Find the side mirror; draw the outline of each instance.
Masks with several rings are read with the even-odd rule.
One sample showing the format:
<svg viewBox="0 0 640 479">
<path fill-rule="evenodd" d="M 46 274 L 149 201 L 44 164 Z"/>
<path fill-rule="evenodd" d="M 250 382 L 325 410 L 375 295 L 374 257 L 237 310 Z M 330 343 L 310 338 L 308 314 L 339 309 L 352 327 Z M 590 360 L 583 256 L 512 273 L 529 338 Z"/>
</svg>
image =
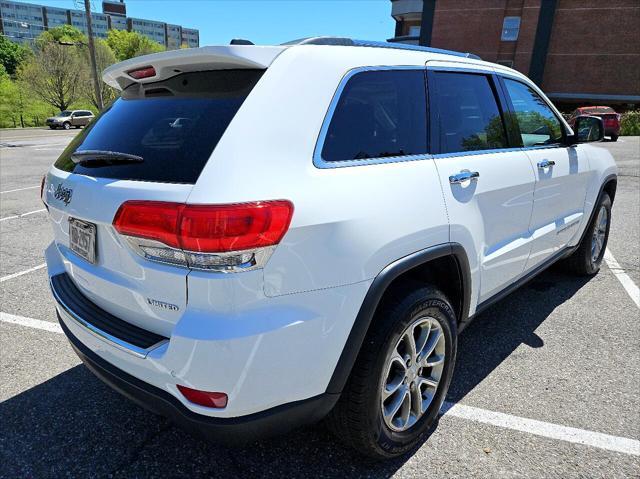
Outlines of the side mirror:
<svg viewBox="0 0 640 479">
<path fill-rule="evenodd" d="M 573 129 L 575 134 L 567 138 L 571 145 L 580 143 L 593 142 L 598 142 L 604 140 L 604 126 L 603 121 L 601 118 L 594 116 L 578 116 L 575 120 Z"/>
</svg>

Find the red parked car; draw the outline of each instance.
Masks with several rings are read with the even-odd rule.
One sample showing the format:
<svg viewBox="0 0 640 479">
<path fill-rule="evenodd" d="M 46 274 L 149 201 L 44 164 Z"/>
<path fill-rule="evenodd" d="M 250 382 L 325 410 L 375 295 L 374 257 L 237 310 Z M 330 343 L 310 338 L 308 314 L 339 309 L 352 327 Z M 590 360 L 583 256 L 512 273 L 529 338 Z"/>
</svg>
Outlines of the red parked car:
<svg viewBox="0 0 640 479">
<path fill-rule="evenodd" d="M 575 120 L 578 116 L 598 116 L 603 120 L 605 132 L 605 136 L 609 136 L 612 141 L 617 141 L 620 131 L 620 114 L 616 113 L 611 107 L 603 106 L 589 106 L 587 107 L 581 107 L 576 109 L 571 115 L 569 121 L 570 126 L 573 128 Z"/>
</svg>

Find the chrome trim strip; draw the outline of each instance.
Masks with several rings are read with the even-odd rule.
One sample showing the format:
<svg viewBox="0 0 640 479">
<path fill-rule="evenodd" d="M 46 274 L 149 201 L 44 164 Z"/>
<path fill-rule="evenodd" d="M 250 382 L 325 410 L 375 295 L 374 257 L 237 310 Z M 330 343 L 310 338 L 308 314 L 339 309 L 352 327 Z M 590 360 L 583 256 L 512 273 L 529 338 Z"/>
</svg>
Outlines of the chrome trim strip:
<svg viewBox="0 0 640 479">
<path fill-rule="evenodd" d="M 159 241 L 125 235 L 121 235 L 134 252 L 141 257 L 149 261 L 184 269 L 191 271 L 204 271 L 212 273 L 236 273 L 263 269 L 275 250 L 277 245 L 266 246 L 253 249 L 214 253 L 200 253 L 188 250 L 183 250 L 171 247 Z M 226 258 L 239 256 L 245 254 L 252 254 L 251 259 L 246 263 L 229 266 L 221 265 L 213 265 L 209 267 L 201 266 L 193 262 L 194 257 Z M 175 254 L 183 258 L 181 262 L 177 261 L 174 262 L 150 255 L 144 249 L 145 246 L 155 248 L 170 250 Z"/>
<path fill-rule="evenodd" d="M 166 339 L 159 342 L 147 348 L 141 348 L 119 339 L 104 331 L 98 328 L 79 316 L 75 313 L 65 304 L 57 293 L 49 277 L 49 282 L 54 298 L 56 301 L 59 312 L 63 313 L 74 321 L 92 335 L 123 351 L 143 359 L 152 351 L 168 342 Z"/>
<path fill-rule="evenodd" d="M 398 65 L 400 66 L 375 66 L 359 67 L 349 70 L 342 78 L 331 101 L 320 130 L 313 153 L 313 162 L 314 166 L 320 169 L 327 169 L 379 164 L 392 163 L 430 159 L 431 155 L 428 153 L 412 155 L 348 160 L 332 161 L 325 161 L 321 156 L 328 129 L 339 100 L 348 81 L 355 75 L 359 73 L 368 71 L 411 70 L 425 71 L 424 66 L 411 65 L 407 66 Z"/>
<path fill-rule="evenodd" d="M 445 153 L 441 153 L 433 155 L 433 159 L 448 158 L 466 156 L 472 156 L 488 154 L 504 153 L 515 152 L 519 152 L 523 150 L 523 148 L 517 147 L 511 148 L 488 149 L 484 150 L 474 150 L 455 152 Z"/>
</svg>

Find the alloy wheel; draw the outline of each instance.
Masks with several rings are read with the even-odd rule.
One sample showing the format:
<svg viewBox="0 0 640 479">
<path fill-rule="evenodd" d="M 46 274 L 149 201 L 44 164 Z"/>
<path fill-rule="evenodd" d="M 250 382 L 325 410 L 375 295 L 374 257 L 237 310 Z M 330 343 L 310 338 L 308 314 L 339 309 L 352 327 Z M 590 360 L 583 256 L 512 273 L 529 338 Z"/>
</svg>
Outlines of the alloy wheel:
<svg viewBox="0 0 640 479">
<path fill-rule="evenodd" d="M 385 365 L 381 396 L 381 411 L 384 422 L 391 430 L 399 432 L 408 430 L 423 416 L 433 401 L 443 372 L 445 361 L 445 338 L 441 327 L 437 320 L 431 317 L 424 316 L 415 320 L 405 330 L 388 357 Z"/>
<path fill-rule="evenodd" d="M 591 258 L 594 263 L 597 262 L 604 247 L 608 222 L 608 212 L 605 206 L 603 204 L 599 210 L 592 236 L 591 249 Z"/>
</svg>

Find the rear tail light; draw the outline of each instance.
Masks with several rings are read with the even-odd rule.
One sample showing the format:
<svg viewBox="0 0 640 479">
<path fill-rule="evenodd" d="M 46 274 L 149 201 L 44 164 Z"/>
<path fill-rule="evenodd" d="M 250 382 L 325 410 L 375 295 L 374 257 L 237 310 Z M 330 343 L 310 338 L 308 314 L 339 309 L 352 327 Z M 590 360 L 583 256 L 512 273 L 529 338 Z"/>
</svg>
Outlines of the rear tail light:
<svg viewBox="0 0 640 479">
<path fill-rule="evenodd" d="M 227 394 L 219 392 L 210 392 L 193 389 L 181 385 L 177 385 L 178 390 L 183 394 L 186 399 L 195 404 L 212 408 L 225 408 L 227 405 L 228 398 Z"/>
<path fill-rule="evenodd" d="M 176 203 L 147 201 L 129 201 L 122 204 L 115 216 L 113 225 L 120 234 L 125 235 L 138 253 L 151 260 L 209 270 L 214 270 L 226 272 L 253 269 L 263 266 L 288 229 L 293 212 L 293 203 L 283 200 L 237 204 L 219 205 L 189 205 Z"/>
</svg>

